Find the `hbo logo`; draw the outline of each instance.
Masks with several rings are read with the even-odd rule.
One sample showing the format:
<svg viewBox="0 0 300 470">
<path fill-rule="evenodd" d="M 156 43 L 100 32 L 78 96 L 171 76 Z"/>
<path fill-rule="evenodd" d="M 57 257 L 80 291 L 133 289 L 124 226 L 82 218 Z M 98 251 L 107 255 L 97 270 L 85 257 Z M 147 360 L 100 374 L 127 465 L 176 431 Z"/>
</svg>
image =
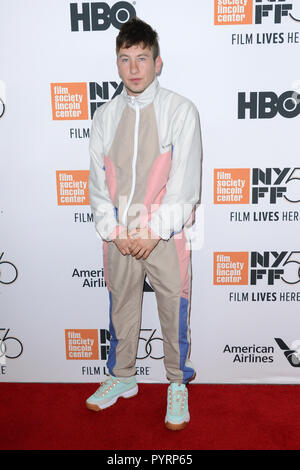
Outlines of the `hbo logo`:
<svg viewBox="0 0 300 470">
<path fill-rule="evenodd" d="M 275 93 L 271 91 L 264 92 L 250 92 L 248 100 L 246 97 L 246 93 L 242 92 L 238 93 L 238 119 L 246 119 L 246 110 L 250 111 L 249 112 L 250 119 L 268 119 L 273 118 L 278 114 L 286 118 L 294 118 L 300 114 L 300 94 L 294 91 L 286 91 L 279 96 Z"/>
<path fill-rule="evenodd" d="M 71 29 L 73 31 L 79 31 L 79 26 L 82 25 L 83 31 L 100 31 L 107 30 L 112 24 L 115 28 L 120 29 L 122 25 L 136 15 L 135 9 L 129 2 L 121 1 L 116 3 L 111 7 L 106 3 L 102 2 L 88 3 L 82 3 L 82 8 L 80 12 L 77 3 L 70 3 Z"/>
</svg>

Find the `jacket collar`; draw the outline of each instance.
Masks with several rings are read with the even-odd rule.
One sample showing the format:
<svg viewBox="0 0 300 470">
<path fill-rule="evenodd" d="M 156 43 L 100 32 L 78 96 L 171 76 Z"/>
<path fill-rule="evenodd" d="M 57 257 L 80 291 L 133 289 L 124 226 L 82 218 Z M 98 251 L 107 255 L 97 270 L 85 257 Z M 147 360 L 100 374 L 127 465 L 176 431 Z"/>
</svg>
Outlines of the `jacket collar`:
<svg viewBox="0 0 300 470">
<path fill-rule="evenodd" d="M 128 95 L 126 88 L 124 87 L 122 94 L 123 94 L 124 98 L 129 105 L 129 106 L 134 108 L 136 103 L 138 104 L 140 108 L 142 108 L 148 105 L 153 102 L 155 96 L 158 91 L 160 86 L 158 81 L 156 77 L 155 78 L 151 84 L 144 90 L 144 92 L 139 95 L 135 97 L 135 96 Z"/>
</svg>

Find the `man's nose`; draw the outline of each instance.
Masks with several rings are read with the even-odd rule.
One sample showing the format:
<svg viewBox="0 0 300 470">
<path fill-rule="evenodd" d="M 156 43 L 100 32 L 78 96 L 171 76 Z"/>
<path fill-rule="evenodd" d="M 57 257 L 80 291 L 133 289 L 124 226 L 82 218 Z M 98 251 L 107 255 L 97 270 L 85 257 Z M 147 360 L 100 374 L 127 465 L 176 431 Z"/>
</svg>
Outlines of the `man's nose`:
<svg viewBox="0 0 300 470">
<path fill-rule="evenodd" d="M 138 71 L 138 67 L 136 61 L 131 61 L 130 66 L 130 71 L 133 75 L 134 74 Z"/>
</svg>

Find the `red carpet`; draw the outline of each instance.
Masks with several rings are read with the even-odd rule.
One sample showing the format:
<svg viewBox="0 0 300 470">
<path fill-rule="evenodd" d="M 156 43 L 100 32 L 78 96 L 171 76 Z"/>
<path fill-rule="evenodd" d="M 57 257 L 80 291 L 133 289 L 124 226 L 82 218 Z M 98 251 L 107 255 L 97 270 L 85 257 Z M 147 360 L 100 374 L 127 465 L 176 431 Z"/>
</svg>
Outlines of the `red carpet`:
<svg viewBox="0 0 300 470">
<path fill-rule="evenodd" d="M 1 383 L 0 388 L 1 421 L 0 450 L 105 450 L 165 450 L 191 450 L 195 449 L 242 450 L 293 450 L 300 449 L 299 386 L 295 385 L 189 385 L 191 421 L 185 430 L 178 432 L 168 431 L 164 426 L 166 396 L 167 384 L 140 384 L 139 395 L 130 399 L 119 399 L 116 405 L 97 413 L 87 410 L 84 404 L 86 398 L 95 391 L 97 384 L 25 384 Z"/>
</svg>

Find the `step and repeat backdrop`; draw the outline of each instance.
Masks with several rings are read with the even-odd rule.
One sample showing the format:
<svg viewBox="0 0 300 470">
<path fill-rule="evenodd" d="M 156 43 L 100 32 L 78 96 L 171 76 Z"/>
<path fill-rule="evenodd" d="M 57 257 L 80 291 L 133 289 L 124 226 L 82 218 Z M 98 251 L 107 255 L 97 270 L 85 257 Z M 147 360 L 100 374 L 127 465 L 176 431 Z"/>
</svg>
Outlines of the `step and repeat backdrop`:
<svg viewBox="0 0 300 470">
<path fill-rule="evenodd" d="M 103 275 L 102 242 L 96 234 L 88 196 L 89 157 L 88 147 L 92 117 L 97 107 L 121 93 L 123 86 L 116 69 L 115 39 L 122 24 L 135 15 L 150 23 L 159 34 L 163 67 L 159 80 L 162 87 L 169 88 L 191 99 L 199 109 L 202 133 L 203 155 L 202 199 L 197 211 L 196 223 L 189 229 L 193 247 L 193 281 L 191 319 L 192 339 L 192 360 L 197 370 L 196 383 L 300 383 L 300 148 L 299 144 L 300 104 L 300 0 L 153 0 L 86 2 L 66 0 L 2 0 L 0 19 L 0 153 L 0 380 L 14 382 L 98 382 L 103 379 L 110 342 L 108 327 L 108 295 Z M 163 360 L 162 338 L 154 293 L 146 277 L 144 289 L 143 314 L 137 358 L 137 377 L 139 382 L 166 382 Z"/>
</svg>

